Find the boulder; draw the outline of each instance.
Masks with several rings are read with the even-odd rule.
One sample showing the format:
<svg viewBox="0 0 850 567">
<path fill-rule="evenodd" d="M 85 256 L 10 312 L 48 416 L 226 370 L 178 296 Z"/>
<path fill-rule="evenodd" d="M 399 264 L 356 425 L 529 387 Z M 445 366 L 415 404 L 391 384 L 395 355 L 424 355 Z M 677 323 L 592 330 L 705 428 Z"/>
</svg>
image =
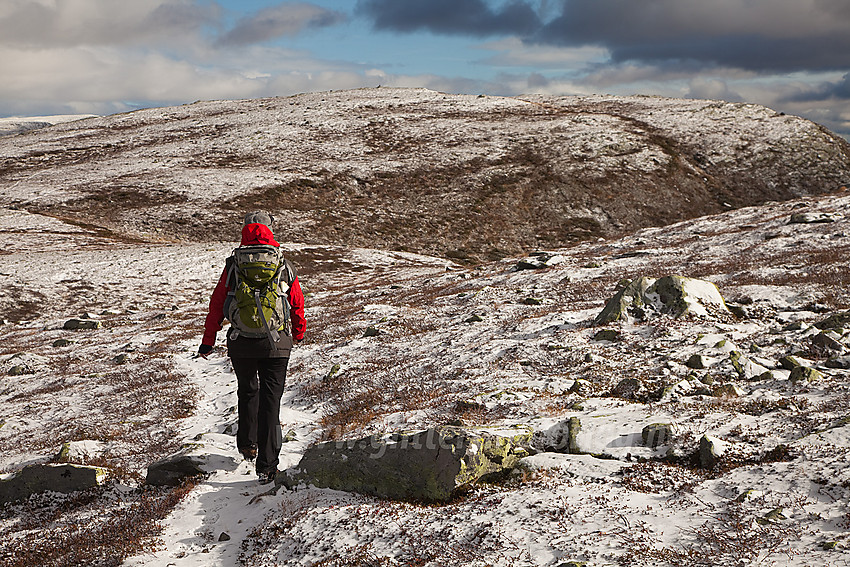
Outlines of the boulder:
<svg viewBox="0 0 850 567">
<path fill-rule="evenodd" d="M 528 270 L 537 270 L 549 268 L 565 261 L 565 256 L 543 253 L 539 253 L 517 262 L 515 266 L 515 271 Z"/>
<path fill-rule="evenodd" d="M 818 329 L 827 330 L 845 329 L 850 327 L 850 310 L 832 314 L 825 319 L 815 324 Z"/>
<path fill-rule="evenodd" d="M 823 375 L 817 370 L 813 368 L 805 366 L 798 366 L 791 369 L 790 380 L 795 383 L 804 382 L 811 382 L 823 378 Z"/>
<path fill-rule="evenodd" d="M 729 353 L 729 358 L 734 369 L 741 379 L 748 380 L 757 379 L 770 369 L 757 363 L 745 356 L 739 351 L 736 350 Z"/>
<path fill-rule="evenodd" d="M 610 299 L 594 321 L 594 325 L 600 325 L 622 320 L 644 319 L 651 312 L 663 313 L 678 317 L 693 315 L 704 317 L 716 312 L 728 312 L 725 303 L 716 286 L 710 282 L 673 275 L 657 279 L 642 277 L 628 284 Z"/>
<path fill-rule="evenodd" d="M 713 436 L 705 435 L 700 440 L 699 444 L 698 455 L 700 466 L 705 469 L 712 469 L 717 465 L 725 452 L 727 447 L 727 443 Z"/>
<path fill-rule="evenodd" d="M 483 479 L 509 471 L 517 465 L 520 459 L 528 455 L 532 434 L 530 430 L 515 432 L 472 430 L 443 426 L 413 433 L 398 433 L 386 436 L 370 436 L 358 440 L 324 442 L 308 448 L 297 466 L 278 476 L 277 483 L 292 487 L 302 484 L 353 492 L 389 499 L 437 502 L 449 500 L 457 490 Z"/>
<path fill-rule="evenodd" d="M 592 340 L 595 341 L 603 341 L 616 342 L 620 340 L 621 336 L 621 332 L 616 330 L 610 329 L 604 329 L 595 333 Z"/>
<path fill-rule="evenodd" d="M 838 369 L 850 369 L 850 355 L 845 355 L 847 356 L 833 358 L 826 361 L 825 366 L 829 368 Z"/>
<path fill-rule="evenodd" d="M 831 331 L 819 333 L 811 338 L 811 344 L 819 349 L 833 351 L 840 353 L 844 351 L 844 345 L 839 340 L 840 336 Z"/>
<path fill-rule="evenodd" d="M 789 222 L 793 224 L 802 224 L 825 223 L 837 222 L 844 218 L 841 213 L 819 212 L 803 212 L 792 214 Z"/>
<path fill-rule="evenodd" d="M 545 431 L 536 432 L 533 438 L 533 444 L 534 448 L 544 452 L 549 452 L 569 454 L 581 454 L 577 441 L 577 436 L 581 429 L 581 423 L 579 417 L 573 417 L 556 424 Z"/>
<path fill-rule="evenodd" d="M 693 369 L 703 369 L 707 368 L 708 364 L 707 359 L 703 355 L 697 354 L 692 354 L 689 358 L 685 363 L 686 367 Z"/>
<path fill-rule="evenodd" d="M 94 488 L 102 484 L 108 473 L 106 468 L 68 464 L 37 464 L 28 466 L 8 478 L 0 480 L 0 504 L 26 499 L 33 494 L 48 491 L 68 493 Z"/>
<path fill-rule="evenodd" d="M 676 426 L 671 423 L 654 423 L 646 426 L 641 430 L 641 435 L 644 445 L 653 448 L 663 445 L 669 444 L 672 440 L 676 432 Z"/>
<path fill-rule="evenodd" d="M 148 468 L 146 478 L 146 484 L 154 486 L 178 486 L 184 479 L 206 474 L 207 470 L 204 470 L 205 460 L 202 456 L 190 454 L 176 454 L 153 463 Z"/>
</svg>

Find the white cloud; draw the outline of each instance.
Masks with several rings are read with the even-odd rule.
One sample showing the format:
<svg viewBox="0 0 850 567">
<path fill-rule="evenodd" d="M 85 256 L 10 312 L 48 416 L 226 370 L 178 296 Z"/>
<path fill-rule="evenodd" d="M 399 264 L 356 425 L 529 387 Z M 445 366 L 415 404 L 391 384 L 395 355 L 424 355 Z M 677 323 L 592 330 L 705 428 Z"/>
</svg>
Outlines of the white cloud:
<svg viewBox="0 0 850 567">
<path fill-rule="evenodd" d="M 205 26 L 215 25 L 222 14 L 217 4 L 201 4 L 192 0 L 136 0 L 125 2 L 110 0 L 5 0 L 0 14 L 0 45 L 30 48 L 70 47 L 88 45 L 179 44 L 200 34 Z"/>
<path fill-rule="evenodd" d="M 587 66 L 590 62 L 598 62 L 607 60 L 609 56 L 608 50 L 600 47 L 588 46 L 574 48 L 535 44 L 529 44 L 515 37 L 479 44 L 479 49 L 497 52 L 497 54 L 483 60 L 482 63 L 494 66 L 532 67 L 554 69 L 568 69 Z"/>
</svg>

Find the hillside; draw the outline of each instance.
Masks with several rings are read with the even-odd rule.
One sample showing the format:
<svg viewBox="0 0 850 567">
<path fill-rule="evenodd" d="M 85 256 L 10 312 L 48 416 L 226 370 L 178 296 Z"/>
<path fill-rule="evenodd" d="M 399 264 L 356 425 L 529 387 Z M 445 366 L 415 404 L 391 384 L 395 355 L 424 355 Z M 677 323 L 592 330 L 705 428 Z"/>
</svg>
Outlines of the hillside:
<svg viewBox="0 0 850 567">
<path fill-rule="evenodd" d="M 842 565 L 848 542 L 848 330 L 822 331 L 814 325 L 849 308 L 847 259 L 850 248 L 849 197 L 841 193 L 727 212 L 615 239 L 549 251 L 550 267 L 516 270 L 521 257 L 469 268 L 439 259 L 405 253 L 288 243 L 284 247 L 300 269 L 307 298 L 308 341 L 294 352 L 281 421 L 287 436 L 281 466 L 295 466 L 308 444 L 327 437 L 354 437 L 456 422 L 476 427 L 530 427 L 544 433 L 571 419 L 580 420 L 579 453 L 542 452 L 526 460 L 526 472 L 500 484 L 482 484 L 443 506 L 393 502 L 331 490 L 307 488 L 265 495 L 234 446 L 235 381 L 221 349 L 208 360 L 194 359 L 207 297 L 232 243 L 150 244 L 119 241 L 95 228 L 66 224 L 49 217 L 7 210 L 1 216 L 3 302 L 1 467 L 9 473 L 33 463 L 71 461 L 109 467 L 107 485 L 70 497 L 49 493 L 0 509 L 0 559 L 5 565 L 60 564 L 191 565 L 561 565 L 570 559 L 594 565 L 735 565 L 744 560 L 783 566 Z M 664 316 L 594 327 L 591 323 L 623 279 L 672 273 L 712 280 L 738 315 L 680 319 Z M 208 454 L 210 475 L 183 488 L 153 490 L 140 485 L 147 465 L 183 446 Z M 705 469 L 691 460 L 704 433 L 728 444 L 721 465 Z M 641 442 L 641 429 L 658 421 L 677 424 L 675 441 L 656 450 Z M 794 378 L 781 360 L 789 354 L 823 376 L 811 382 Z M 731 353 L 738 352 L 765 373 L 738 372 Z M 74 316 L 99 323 L 93 330 L 69 330 L 64 323 Z M 694 354 L 704 358 L 705 370 L 689 364 Z M 60 457 L 63 442 L 77 449 Z"/>
<path fill-rule="evenodd" d="M 0 140 L 0 565 L 389 567 L 407 566 L 702 567 L 706 565 L 845 566 L 850 560 L 850 269 L 850 206 L 848 145 L 812 123 L 754 106 L 640 97 L 459 97 L 419 90 L 384 88 L 253 101 L 209 102 L 60 124 Z M 386 499 L 328 488 L 262 486 L 235 448 L 236 384 L 222 340 L 208 359 L 195 357 L 210 293 L 237 238 L 244 209 L 269 203 L 279 217 L 277 238 L 297 269 L 306 296 L 307 340 L 293 351 L 283 404 L 281 468 L 296 468 L 307 450 L 323 440 L 385 439 L 392 433 L 442 427 L 534 433 L 515 471 L 463 487 L 446 503 Z M 619 320 L 595 322 L 612 297 L 647 279 L 672 275 L 698 279 L 696 288 L 719 291 L 726 303 L 678 317 L 657 308 L 656 297 L 630 306 Z M 28 470 L 70 464 L 100 467 L 99 486 L 68 494 L 50 490 L 5 503 L 9 484 Z M 151 465 L 166 456 L 201 454 L 206 473 L 178 487 L 149 486 L 144 478 Z M 643 432 L 658 425 L 670 431 L 658 445 Z"/>
<path fill-rule="evenodd" d="M 560 247 L 591 238 L 608 237 L 755 204 L 834 191 L 850 181 L 850 145 L 811 122 L 754 105 L 647 97 L 483 97 L 451 95 L 424 90 L 377 88 L 255 100 L 204 102 L 73 122 L 0 139 L 0 205 L 91 224 L 144 240 L 222 240 L 232 234 L 240 210 L 267 207 L 284 219 L 284 240 L 416 252 L 468 261 L 495 259 L 540 248 Z"/>
</svg>

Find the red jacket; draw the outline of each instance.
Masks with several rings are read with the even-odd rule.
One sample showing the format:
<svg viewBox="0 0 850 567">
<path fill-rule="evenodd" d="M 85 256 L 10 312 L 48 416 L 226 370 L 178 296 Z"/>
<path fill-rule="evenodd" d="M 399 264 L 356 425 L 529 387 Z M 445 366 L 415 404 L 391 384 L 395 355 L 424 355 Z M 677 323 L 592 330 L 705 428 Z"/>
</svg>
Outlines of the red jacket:
<svg viewBox="0 0 850 567">
<path fill-rule="evenodd" d="M 215 343 L 217 332 L 221 330 L 224 317 L 224 305 L 229 289 L 227 285 L 227 268 L 222 274 L 212 294 L 209 305 L 209 311 L 205 320 L 202 344 L 212 347 Z M 304 297 L 297 276 L 290 285 L 288 293 L 291 310 L 290 311 L 292 326 L 293 339 L 300 342 L 303 338 L 306 327 L 306 321 L 304 315 Z M 243 227 L 241 246 L 262 244 L 275 246 L 279 246 L 269 228 L 262 224 L 248 224 Z"/>
</svg>

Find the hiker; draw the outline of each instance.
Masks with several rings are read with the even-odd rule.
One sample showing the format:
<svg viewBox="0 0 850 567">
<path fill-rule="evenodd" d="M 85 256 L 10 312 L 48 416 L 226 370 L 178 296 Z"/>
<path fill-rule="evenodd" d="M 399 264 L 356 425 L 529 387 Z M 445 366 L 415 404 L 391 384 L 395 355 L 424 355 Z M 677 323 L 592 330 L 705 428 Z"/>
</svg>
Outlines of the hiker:
<svg viewBox="0 0 850 567">
<path fill-rule="evenodd" d="M 282 439 L 279 417 L 281 400 L 291 348 L 303 339 L 306 324 L 304 316 L 304 298 L 294 267 L 283 258 L 271 230 L 272 218 L 268 213 L 257 211 L 245 215 L 240 246 L 226 262 L 224 270 L 212 294 L 204 326 L 205 330 L 198 354 L 205 358 L 212 352 L 216 337 L 226 317 L 230 323 L 227 338 L 227 351 L 237 378 L 238 417 L 237 448 L 246 460 L 253 461 L 261 483 L 272 482 L 277 475 Z"/>
</svg>

